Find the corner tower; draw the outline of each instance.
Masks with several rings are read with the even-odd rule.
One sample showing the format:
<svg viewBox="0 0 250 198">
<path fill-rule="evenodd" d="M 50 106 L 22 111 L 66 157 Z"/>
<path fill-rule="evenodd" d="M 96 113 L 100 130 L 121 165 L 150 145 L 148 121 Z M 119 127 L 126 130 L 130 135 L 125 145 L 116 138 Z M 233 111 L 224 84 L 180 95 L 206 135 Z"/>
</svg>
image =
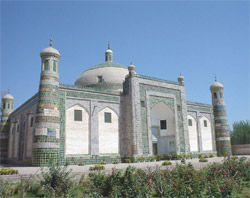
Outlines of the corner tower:
<svg viewBox="0 0 250 198">
<path fill-rule="evenodd" d="M 2 115 L 1 116 L 0 135 L 0 163 L 5 163 L 7 162 L 8 150 L 8 146 L 9 120 L 9 115 L 13 112 L 13 108 L 14 98 L 13 96 L 9 94 L 9 90 L 7 94 L 2 97 L 2 104 L 1 111 Z"/>
<path fill-rule="evenodd" d="M 232 154 L 231 149 L 230 130 L 227 117 L 226 108 L 224 100 L 223 91 L 224 86 L 221 83 L 217 82 L 216 78 L 215 77 L 215 82 L 210 86 L 210 90 L 212 95 L 212 101 L 214 114 L 215 124 L 216 145 L 218 155 L 223 155 L 226 153 L 230 155 Z"/>
<path fill-rule="evenodd" d="M 32 165 L 37 166 L 47 166 L 50 159 L 52 158 L 57 163 L 59 159 L 59 150 L 60 128 L 59 100 L 59 82 L 58 61 L 60 58 L 60 54 L 57 50 L 52 47 L 52 39 L 50 39 L 50 47 L 43 49 L 40 54 L 41 60 L 41 68 L 40 83 L 38 95 L 38 101 L 36 113 L 35 124 L 35 131 L 33 141 L 32 161 Z"/>
</svg>

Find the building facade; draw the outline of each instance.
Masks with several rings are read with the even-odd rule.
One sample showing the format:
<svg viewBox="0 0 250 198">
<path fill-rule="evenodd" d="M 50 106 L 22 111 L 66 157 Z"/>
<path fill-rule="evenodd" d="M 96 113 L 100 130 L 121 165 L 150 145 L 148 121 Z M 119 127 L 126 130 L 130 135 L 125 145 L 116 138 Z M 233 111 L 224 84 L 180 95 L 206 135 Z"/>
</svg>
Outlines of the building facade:
<svg viewBox="0 0 250 198">
<path fill-rule="evenodd" d="M 59 72 L 59 65 L 60 53 L 51 46 L 42 50 L 40 54 L 41 58 L 41 68 L 39 91 L 22 105 L 13 111 L 14 98 L 9 93 L 2 98 L 1 145 L 1 161 L 16 164 L 27 164 L 37 166 L 46 166 L 51 158 L 62 164 L 66 162 L 73 164 L 83 162 L 91 164 L 98 163 L 103 160 L 109 163 L 129 157 L 150 156 L 157 154 L 166 155 L 170 153 L 182 154 L 195 153 L 231 154 L 231 147 L 228 123 L 223 95 L 223 85 L 216 81 L 211 85 L 212 105 L 186 101 L 184 77 L 180 75 L 177 82 L 170 81 L 137 74 L 134 65 L 124 66 L 113 61 L 113 53 L 109 46 L 105 53 L 105 61 L 83 72 L 73 85 L 60 84 Z"/>
</svg>

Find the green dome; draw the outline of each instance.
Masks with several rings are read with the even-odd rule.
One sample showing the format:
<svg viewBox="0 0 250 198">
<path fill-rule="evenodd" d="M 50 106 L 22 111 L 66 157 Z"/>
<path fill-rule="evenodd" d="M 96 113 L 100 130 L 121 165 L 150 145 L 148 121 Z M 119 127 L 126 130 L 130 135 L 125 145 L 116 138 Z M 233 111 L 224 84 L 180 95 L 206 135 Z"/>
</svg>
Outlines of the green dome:
<svg viewBox="0 0 250 198">
<path fill-rule="evenodd" d="M 94 69 L 100 68 L 111 67 L 122 68 L 126 69 L 128 68 L 118 63 L 110 62 L 104 62 L 99 64 L 98 64 L 94 66 L 87 70 L 88 71 Z"/>
</svg>

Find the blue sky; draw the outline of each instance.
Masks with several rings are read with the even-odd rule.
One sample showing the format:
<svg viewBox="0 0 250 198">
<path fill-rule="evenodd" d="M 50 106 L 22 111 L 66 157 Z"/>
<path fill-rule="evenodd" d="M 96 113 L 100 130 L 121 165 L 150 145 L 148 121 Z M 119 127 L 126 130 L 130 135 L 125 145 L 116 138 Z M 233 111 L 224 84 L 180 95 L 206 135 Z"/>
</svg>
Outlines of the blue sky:
<svg viewBox="0 0 250 198">
<path fill-rule="evenodd" d="M 132 62 L 136 67 L 137 73 L 169 80 L 176 81 L 180 73 L 185 77 L 185 84 L 187 100 L 192 101 L 211 104 L 211 98 L 209 87 L 213 83 L 215 73 L 217 78 L 224 86 L 224 93 L 230 125 L 236 121 L 249 119 L 250 105 L 249 95 L 250 89 L 249 60 L 249 1 L 199 1 L 83 1 L 1 1 L 1 91 L 7 91 L 10 87 L 10 92 L 15 98 L 15 109 L 38 91 L 41 64 L 40 51 L 44 48 L 48 47 L 50 34 L 53 38 L 53 46 L 61 52 L 61 58 L 59 63 L 60 83 L 73 84 L 83 71 L 99 63 L 104 61 L 104 54 L 109 40 L 114 54 L 114 61 L 127 66 Z"/>
</svg>

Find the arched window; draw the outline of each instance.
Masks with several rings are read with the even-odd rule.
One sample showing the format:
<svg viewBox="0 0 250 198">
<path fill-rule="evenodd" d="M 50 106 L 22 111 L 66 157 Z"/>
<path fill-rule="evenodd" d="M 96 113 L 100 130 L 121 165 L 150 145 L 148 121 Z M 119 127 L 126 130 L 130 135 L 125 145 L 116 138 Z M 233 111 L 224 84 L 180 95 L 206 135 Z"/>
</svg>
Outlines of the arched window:
<svg viewBox="0 0 250 198">
<path fill-rule="evenodd" d="M 49 64 L 48 60 L 45 60 L 44 65 L 44 70 L 49 70 Z"/>
<path fill-rule="evenodd" d="M 217 98 L 217 94 L 218 93 L 214 92 L 214 98 Z"/>
<path fill-rule="evenodd" d="M 19 123 L 17 126 L 17 132 L 19 132 Z"/>
<path fill-rule="evenodd" d="M 30 127 L 33 127 L 33 117 L 31 117 L 30 122 Z"/>
<path fill-rule="evenodd" d="M 8 109 L 10 109 L 10 104 L 8 102 Z"/>
<path fill-rule="evenodd" d="M 3 103 L 3 109 L 7 108 L 6 107 L 6 103 Z"/>
<path fill-rule="evenodd" d="M 223 98 L 223 93 L 221 92 L 219 92 L 220 96 L 220 98 Z"/>
<path fill-rule="evenodd" d="M 56 72 L 57 70 L 57 62 L 55 61 L 53 61 L 53 71 Z"/>
</svg>

